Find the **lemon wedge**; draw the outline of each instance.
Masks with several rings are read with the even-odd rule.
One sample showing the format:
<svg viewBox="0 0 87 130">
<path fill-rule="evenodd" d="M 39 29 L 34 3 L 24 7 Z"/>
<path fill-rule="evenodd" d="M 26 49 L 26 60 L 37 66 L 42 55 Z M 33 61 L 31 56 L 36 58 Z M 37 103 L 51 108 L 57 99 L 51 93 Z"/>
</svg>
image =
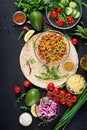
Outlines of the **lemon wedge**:
<svg viewBox="0 0 87 130">
<path fill-rule="evenodd" d="M 39 117 L 40 115 L 40 111 L 38 109 L 36 104 L 33 104 L 31 107 L 31 114 L 35 117 Z"/>
<path fill-rule="evenodd" d="M 24 39 L 24 41 L 27 42 L 30 37 L 34 34 L 35 30 L 30 30 L 25 34 Z"/>
</svg>

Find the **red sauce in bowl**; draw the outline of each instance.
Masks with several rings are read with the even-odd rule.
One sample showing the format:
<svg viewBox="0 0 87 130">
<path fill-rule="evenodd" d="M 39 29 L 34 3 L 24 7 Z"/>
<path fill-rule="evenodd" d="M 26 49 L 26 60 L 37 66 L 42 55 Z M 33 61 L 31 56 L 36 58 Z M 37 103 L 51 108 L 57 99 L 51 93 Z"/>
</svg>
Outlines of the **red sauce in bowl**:
<svg viewBox="0 0 87 130">
<path fill-rule="evenodd" d="M 19 25 L 25 24 L 23 23 L 26 21 L 26 17 L 24 13 L 22 11 L 18 11 L 14 13 L 16 14 L 13 15 L 13 19 L 14 23 L 15 23 Z"/>
</svg>

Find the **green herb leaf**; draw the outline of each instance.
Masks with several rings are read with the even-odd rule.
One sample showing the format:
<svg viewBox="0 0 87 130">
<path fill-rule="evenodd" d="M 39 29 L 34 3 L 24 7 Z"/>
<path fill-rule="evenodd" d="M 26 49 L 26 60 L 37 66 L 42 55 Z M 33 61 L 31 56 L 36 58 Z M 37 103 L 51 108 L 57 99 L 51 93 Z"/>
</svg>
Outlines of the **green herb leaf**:
<svg viewBox="0 0 87 130">
<path fill-rule="evenodd" d="M 18 103 L 25 97 L 26 93 L 24 93 L 20 95 L 17 99 L 15 103 L 16 106 L 17 104 Z"/>
<path fill-rule="evenodd" d="M 49 58 L 53 57 L 56 52 L 56 50 L 55 48 L 49 56 Z"/>
<path fill-rule="evenodd" d="M 20 106 L 20 110 L 21 109 L 25 111 L 29 110 L 29 107 L 24 105 L 25 106 Z"/>
<path fill-rule="evenodd" d="M 86 8 L 87 8 L 87 3 L 83 2 L 81 2 L 82 5 Z"/>
<path fill-rule="evenodd" d="M 45 71 L 40 74 L 42 75 L 37 76 L 39 75 L 35 75 L 35 77 L 43 80 L 56 80 L 67 77 L 68 75 L 69 74 L 60 75 L 59 70 L 59 66 L 55 67 L 53 66 L 50 68 L 49 66 L 45 66 L 46 71 L 45 69 Z"/>
</svg>

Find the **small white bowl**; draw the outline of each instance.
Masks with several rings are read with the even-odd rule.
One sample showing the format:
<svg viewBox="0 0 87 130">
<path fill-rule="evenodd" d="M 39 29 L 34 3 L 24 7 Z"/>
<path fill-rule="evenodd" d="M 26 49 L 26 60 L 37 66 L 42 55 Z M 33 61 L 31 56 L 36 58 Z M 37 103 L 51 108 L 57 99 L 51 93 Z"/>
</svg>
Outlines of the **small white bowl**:
<svg viewBox="0 0 87 130">
<path fill-rule="evenodd" d="M 18 25 L 23 25 L 24 24 L 26 20 L 26 16 L 25 16 L 24 12 L 20 11 L 16 11 L 13 15 L 13 22 Z M 18 17 L 18 15 L 19 15 L 19 16 Z"/>
</svg>

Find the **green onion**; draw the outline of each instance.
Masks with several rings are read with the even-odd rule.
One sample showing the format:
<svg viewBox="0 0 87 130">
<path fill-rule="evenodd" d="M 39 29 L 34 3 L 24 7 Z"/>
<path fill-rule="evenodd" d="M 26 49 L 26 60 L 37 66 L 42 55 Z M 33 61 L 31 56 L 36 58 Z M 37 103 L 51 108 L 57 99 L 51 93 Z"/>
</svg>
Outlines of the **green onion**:
<svg viewBox="0 0 87 130">
<path fill-rule="evenodd" d="M 18 39 L 19 41 L 26 32 L 24 29 L 23 31 L 21 31 L 18 37 Z"/>
<path fill-rule="evenodd" d="M 80 96 L 77 103 L 71 108 L 68 108 L 59 121 L 56 125 L 53 130 L 58 130 L 63 127 L 64 129 L 66 127 L 76 113 L 82 106 L 87 100 L 87 87 L 82 94 Z"/>
</svg>

